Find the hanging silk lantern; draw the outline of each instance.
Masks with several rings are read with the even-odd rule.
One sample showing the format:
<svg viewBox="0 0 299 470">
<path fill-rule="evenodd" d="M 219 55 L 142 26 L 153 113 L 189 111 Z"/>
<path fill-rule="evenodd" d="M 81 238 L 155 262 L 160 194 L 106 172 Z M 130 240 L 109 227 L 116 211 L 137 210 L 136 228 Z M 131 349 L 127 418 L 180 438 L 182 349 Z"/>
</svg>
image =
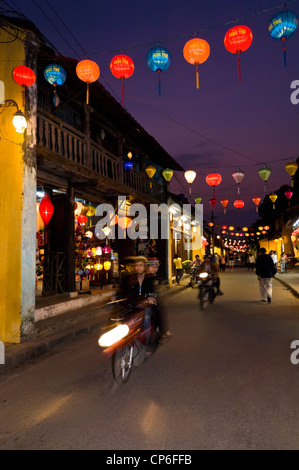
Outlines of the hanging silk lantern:
<svg viewBox="0 0 299 470">
<path fill-rule="evenodd" d="M 34 71 L 30 68 L 26 66 L 18 66 L 14 68 L 13 73 L 13 78 L 16 83 L 22 86 L 27 86 L 27 87 L 31 86 L 35 83 L 36 79 L 36 77 Z"/>
<path fill-rule="evenodd" d="M 97 246 L 96 249 L 96 254 L 97 256 L 101 256 L 102 254 L 102 247 L 101 246 Z"/>
<path fill-rule="evenodd" d="M 39 207 L 39 211 L 42 219 L 45 225 L 47 225 L 50 221 L 54 212 L 54 208 L 51 200 L 49 194 L 45 193 L 40 203 Z"/>
<path fill-rule="evenodd" d="M 252 200 L 256 206 L 256 212 L 258 212 L 258 206 L 261 200 L 262 199 L 258 197 L 254 197 L 253 199 L 252 197 Z"/>
<path fill-rule="evenodd" d="M 206 181 L 208 185 L 213 187 L 214 193 L 214 199 L 215 197 L 215 187 L 219 185 L 221 183 L 222 179 L 221 175 L 216 173 L 214 173 L 207 175 L 206 180 Z"/>
<path fill-rule="evenodd" d="M 196 204 L 200 204 L 202 200 L 202 198 L 200 197 L 196 197 L 194 200 Z"/>
<path fill-rule="evenodd" d="M 94 62 L 88 59 L 81 61 L 77 63 L 76 69 L 76 73 L 79 79 L 86 83 L 87 85 L 86 100 L 86 104 L 89 104 L 89 85 L 92 83 L 97 81 L 100 75 L 100 70 L 98 65 Z"/>
<path fill-rule="evenodd" d="M 111 248 L 107 245 L 108 246 L 104 246 L 102 250 L 103 254 L 109 254 L 111 252 Z"/>
<path fill-rule="evenodd" d="M 156 167 L 152 166 L 154 165 L 150 165 L 145 168 L 145 171 L 147 175 L 150 179 L 155 175 L 156 171 Z M 152 188 L 152 182 L 150 182 L 150 188 Z"/>
<path fill-rule="evenodd" d="M 221 227 L 223 228 L 222 229 L 225 231 L 227 228 L 227 226 L 225 225 Z"/>
<path fill-rule="evenodd" d="M 238 25 L 229 30 L 225 35 L 224 41 L 224 45 L 227 50 L 232 53 L 237 54 L 238 62 L 238 76 L 240 82 L 241 80 L 240 54 L 248 49 L 251 45 L 253 39 L 253 35 L 251 30 L 248 26 Z"/>
<path fill-rule="evenodd" d="M 264 230 L 266 230 L 266 231 L 270 229 L 270 227 L 268 226 L 264 226 Z"/>
<path fill-rule="evenodd" d="M 286 193 L 284 193 L 288 200 L 288 206 L 290 206 L 290 200 L 293 194 L 293 192 L 289 189 L 284 192 Z"/>
<path fill-rule="evenodd" d="M 132 170 L 133 166 L 133 162 L 129 161 L 124 161 L 123 164 L 123 166 L 126 172 L 130 172 Z"/>
<path fill-rule="evenodd" d="M 64 68 L 60 65 L 56 64 L 50 64 L 45 67 L 44 72 L 44 77 L 48 83 L 49 83 L 54 86 L 54 94 L 53 101 L 54 107 L 58 106 L 60 101 L 58 96 L 56 87 L 64 84 L 66 80 L 66 72 Z"/>
<path fill-rule="evenodd" d="M 185 178 L 189 185 L 189 192 L 191 195 L 191 186 L 196 176 L 196 172 L 192 170 L 189 170 L 184 173 Z"/>
<path fill-rule="evenodd" d="M 223 199 L 222 198 L 221 203 L 224 209 L 224 214 L 226 214 L 226 208 L 228 204 L 229 200 L 227 199 Z"/>
<path fill-rule="evenodd" d="M 266 183 L 271 173 L 271 169 L 265 166 L 258 171 L 258 172 L 260 176 L 264 182 L 264 187 L 266 193 Z"/>
<path fill-rule="evenodd" d="M 229 230 L 232 231 L 234 230 L 234 227 L 233 226 L 229 226 Z"/>
<path fill-rule="evenodd" d="M 80 214 L 77 219 L 77 222 L 81 225 L 85 225 L 88 219 L 87 218 L 85 215 Z"/>
<path fill-rule="evenodd" d="M 124 105 L 124 80 L 132 76 L 132 75 L 134 71 L 134 63 L 132 59 L 126 55 L 116 55 L 111 61 L 110 65 L 110 69 L 112 73 L 116 78 L 121 79 L 122 89 L 122 105 Z"/>
<path fill-rule="evenodd" d="M 93 232 L 92 231 L 89 231 L 85 232 L 85 237 L 89 238 L 90 240 L 93 236 Z"/>
<path fill-rule="evenodd" d="M 276 201 L 278 196 L 276 195 L 278 194 L 272 193 L 269 195 L 269 197 L 273 204 L 273 211 L 275 208 L 275 201 Z"/>
<path fill-rule="evenodd" d="M 74 205 L 74 207 L 75 211 L 74 209 L 75 216 L 79 216 L 81 213 L 84 207 L 82 203 L 78 201 L 76 201 Z"/>
<path fill-rule="evenodd" d="M 103 264 L 99 263 L 96 263 L 94 266 L 94 268 L 98 271 L 102 270 L 103 268 Z"/>
<path fill-rule="evenodd" d="M 132 220 L 128 217 L 119 217 L 118 220 L 118 225 L 124 230 L 128 228 L 132 225 Z"/>
<path fill-rule="evenodd" d="M 244 227 L 241 229 L 245 232 L 249 231 L 248 230 L 248 227 Z"/>
<path fill-rule="evenodd" d="M 298 164 L 295 162 L 291 161 L 285 165 L 285 169 L 291 177 L 292 178 L 291 185 L 293 188 L 293 178 L 295 174 L 296 173 L 298 168 Z"/>
<path fill-rule="evenodd" d="M 244 201 L 240 200 L 235 200 L 234 203 L 234 208 L 235 206 L 238 210 L 239 216 L 240 214 L 240 209 L 244 207 Z"/>
<path fill-rule="evenodd" d="M 206 40 L 195 38 L 188 41 L 184 46 L 183 53 L 185 60 L 191 64 L 196 66 L 196 86 L 199 90 L 199 74 L 198 65 L 204 63 L 208 58 L 210 54 L 210 47 Z"/>
<path fill-rule="evenodd" d="M 167 182 L 168 183 L 167 186 L 167 191 L 169 191 L 169 183 L 173 175 L 173 170 L 172 170 L 168 168 L 162 170 L 162 174 L 164 178 Z"/>
<path fill-rule="evenodd" d="M 133 155 L 132 156 L 132 152 L 128 152 L 127 155 L 127 156 L 129 159 L 130 160 L 131 160 Z"/>
<path fill-rule="evenodd" d="M 158 46 L 149 50 L 147 54 L 147 59 L 148 67 L 153 71 L 158 73 L 158 91 L 160 96 L 161 94 L 161 85 L 160 76 L 161 72 L 165 71 L 169 68 L 170 64 L 170 60 L 171 56 L 169 51 L 162 47 Z"/>
<path fill-rule="evenodd" d="M 44 229 L 45 225 L 42 218 L 40 213 L 39 210 L 39 203 L 36 203 L 36 232 L 38 232 Z"/>
<path fill-rule="evenodd" d="M 286 40 L 292 36 L 298 27 L 298 19 L 297 15 L 293 12 L 289 11 L 283 11 L 274 15 L 271 19 L 268 28 L 270 34 L 272 38 L 282 41 L 283 46 L 284 60 L 284 65 L 287 66 L 286 55 L 286 49 L 285 44 Z"/>
<path fill-rule="evenodd" d="M 244 177 L 244 172 L 237 170 L 232 175 L 237 185 L 238 189 L 238 195 L 240 192 L 240 184 L 242 181 Z"/>
<path fill-rule="evenodd" d="M 109 261 L 105 261 L 104 264 L 104 269 L 106 272 L 106 277 L 108 280 L 108 271 L 110 270 L 111 266 L 111 262 Z"/>
<path fill-rule="evenodd" d="M 217 202 L 217 199 L 215 198 L 211 198 L 210 201 L 211 206 L 212 204 L 213 210 Z"/>
</svg>

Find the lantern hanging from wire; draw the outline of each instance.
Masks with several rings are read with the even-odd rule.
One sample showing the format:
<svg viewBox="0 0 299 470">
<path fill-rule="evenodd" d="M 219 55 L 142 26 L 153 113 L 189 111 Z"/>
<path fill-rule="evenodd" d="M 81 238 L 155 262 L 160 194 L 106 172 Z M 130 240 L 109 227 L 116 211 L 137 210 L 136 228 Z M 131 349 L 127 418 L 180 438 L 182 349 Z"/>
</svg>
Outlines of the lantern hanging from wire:
<svg viewBox="0 0 299 470">
<path fill-rule="evenodd" d="M 293 12 L 284 10 L 274 15 L 271 19 L 268 28 L 268 30 L 272 38 L 282 41 L 283 47 L 284 61 L 284 65 L 287 66 L 286 53 L 286 49 L 285 44 L 286 40 L 292 36 L 298 27 L 298 19 L 297 15 Z"/>
<path fill-rule="evenodd" d="M 173 170 L 168 168 L 162 170 L 162 174 L 167 183 L 167 191 L 169 191 L 169 183 L 173 175 Z"/>
<path fill-rule="evenodd" d="M 130 172 L 132 170 L 133 166 L 133 162 L 129 160 L 130 161 L 125 160 L 127 161 L 123 161 L 123 166 L 126 172 Z"/>
<path fill-rule="evenodd" d="M 252 200 L 254 203 L 256 207 L 256 212 L 258 212 L 258 206 L 261 200 L 261 198 L 259 197 L 253 197 Z"/>
<path fill-rule="evenodd" d="M 77 63 L 76 69 L 76 73 L 79 79 L 86 83 L 87 84 L 86 99 L 86 104 L 89 104 L 89 85 L 92 83 L 97 81 L 100 75 L 100 71 L 99 67 L 95 62 L 88 59 L 81 61 Z"/>
<path fill-rule="evenodd" d="M 241 25 L 237 25 L 228 30 L 225 35 L 224 42 L 225 47 L 228 51 L 237 55 L 238 63 L 238 76 L 240 82 L 241 80 L 241 73 L 240 58 L 240 54 L 248 49 L 252 45 L 253 35 L 251 30 L 249 27 Z"/>
<path fill-rule="evenodd" d="M 271 173 L 271 169 L 265 166 L 263 168 L 259 169 L 259 171 L 258 172 L 260 176 L 264 183 L 264 187 L 265 193 L 267 189 L 266 187 L 266 183 L 268 179 L 269 178 Z"/>
<path fill-rule="evenodd" d="M 293 190 L 292 192 L 291 189 L 287 189 L 284 194 L 285 194 L 285 195 L 288 200 L 288 206 L 290 206 L 290 200 L 293 194 Z"/>
<path fill-rule="evenodd" d="M 156 172 L 156 167 L 152 165 L 150 165 L 146 167 L 145 170 L 146 173 L 149 178 L 152 179 Z M 150 188 L 152 188 L 152 183 L 150 180 Z"/>
<path fill-rule="evenodd" d="M 214 198 L 215 196 L 215 187 L 219 185 L 221 183 L 222 179 L 221 175 L 216 173 L 214 173 L 207 175 L 206 180 L 206 181 L 208 185 L 213 187 L 214 193 Z"/>
<path fill-rule="evenodd" d="M 232 172 L 232 177 L 233 177 L 237 185 L 238 191 L 238 195 L 240 192 L 240 184 L 242 181 L 244 177 L 244 172 L 238 170 L 233 173 Z"/>
<path fill-rule="evenodd" d="M 196 196 L 194 200 L 196 204 L 200 204 L 202 200 L 202 197 L 197 196 L 197 198 Z"/>
<path fill-rule="evenodd" d="M 235 206 L 238 210 L 239 216 L 240 214 L 240 209 L 244 207 L 244 205 L 245 205 L 243 200 L 235 200 L 234 203 L 234 208 Z"/>
<path fill-rule="evenodd" d="M 25 87 L 29 87 L 33 85 L 36 81 L 36 77 L 34 71 L 30 68 L 26 66 L 18 66 L 14 68 L 13 73 L 13 78 L 16 83 L 23 87 L 23 106 L 25 103 Z"/>
<path fill-rule="evenodd" d="M 213 197 L 213 198 L 210 199 L 210 203 L 212 206 L 214 210 L 214 208 L 217 202 L 217 199 Z"/>
<path fill-rule="evenodd" d="M 56 64 L 50 64 L 45 67 L 44 72 L 44 77 L 48 83 L 49 83 L 54 86 L 54 91 L 53 102 L 55 108 L 59 105 L 60 100 L 57 94 L 57 90 L 56 87 L 64 84 L 66 80 L 66 72 L 64 68 L 60 65 Z"/>
<path fill-rule="evenodd" d="M 40 203 L 39 207 L 39 211 L 42 219 L 45 225 L 48 225 L 51 219 L 54 212 L 54 208 L 52 202 L 48 193 L 45 193 Z"/>
<path fill-rule="evenodd" d="M 169 68 L 171 56 L 169 51 L 165 47 L 158 46 L 149 50 L 147 54 L 147 59 L 148 67 L 153 71 L 158 73 L 158 90 L 160 96 L 161 94 L 161 82 L 160 78 L 161 72 L 165 71 Z"/>
<path fill-rule="evenodd" d="M 273 204 L 273 210 L 275 210 L 275 201 L 276 201 L 278 197 L 276 193 L 271 193 L 269 196 L 269 197 Z"/>
<path fill-rule="evenodd" d="M 84 226 L 86 223 L 88 219 L 86 218 L 88 217 L 82 214 L 80 214 L 77 219 L 77 221 L 79 224 Z"/>
<path fill-rule="evenodd" d="M 222 198 L 221 203 L 224 209 L 224 214 L 226 214 L 226 208 L 228 204 L 229 200 L 227 199 L 223 199 Z"/>
<path fill-rule="evenodd" d="M 189 170 L 184 173 L 185 178 L 189 185 L 189 192 L 191 195 L 191 186 L 196 176 L 196 172 L 192 170 Z"/>
<path fill-rule="evenodd" d="M 183 53 L 185 60 L 191 64 L 196 66 L 196 88 L 199 89 L 199 72 L 198 65 L 204 63 L 208 58 L 210 54 L 210 47 L 207 41 L 199 38 L 195 38 L 188 41 L 184 46 Z"/>
<path fill-rule="evenodd" d="M 129 56 L 121 54 L 116 56 L 111 60 L 110 67 L 110 69 L 113 75 L 117 78 L 121 80 L 122 90 L 122 105 L 124 105 L 124 80 L 131 77 L 134 72 L 134 62 Z"/>
<path fill-rule="evenodd" d="M 118 220 L 118 225 L 124 230 L 128 228 L 132 225 L 132 219 L 131 219 L 128 217 L 119 217 Z"/>
<path fill-rule="evenodd" d="M 285 169 L 291 177 L 292 178 L 291 183 L 292 188 L 293 186 L 293 178 L 295 174 L 296 173 L 298 168 L 298 164 L 295 162 L 291 161 L 285 165 Z"/>
</svg>

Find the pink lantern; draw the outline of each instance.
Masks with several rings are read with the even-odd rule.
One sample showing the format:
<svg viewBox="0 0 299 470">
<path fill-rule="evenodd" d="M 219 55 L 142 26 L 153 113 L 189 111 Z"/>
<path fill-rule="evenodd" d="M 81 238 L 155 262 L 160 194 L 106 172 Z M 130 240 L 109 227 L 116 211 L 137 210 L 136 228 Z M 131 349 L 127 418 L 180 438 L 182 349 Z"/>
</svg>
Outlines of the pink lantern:
<svg viewBox="0 0 299 470">
<path fill-rule="evenodd" d="M 286 190 L 285 193 L 284 193 L 288 200 L 288 206 L 290 206 L 290 200 L 293 194 L 294 193 L 290 190 Z"/>
<path fill-rule="evenodd" d="M 110 253 L 111 249 L 109 246 L 104 246 L 106 247 L 103 247 L 102 251 L 105 255 L 106 254 Z"/>
</svg>

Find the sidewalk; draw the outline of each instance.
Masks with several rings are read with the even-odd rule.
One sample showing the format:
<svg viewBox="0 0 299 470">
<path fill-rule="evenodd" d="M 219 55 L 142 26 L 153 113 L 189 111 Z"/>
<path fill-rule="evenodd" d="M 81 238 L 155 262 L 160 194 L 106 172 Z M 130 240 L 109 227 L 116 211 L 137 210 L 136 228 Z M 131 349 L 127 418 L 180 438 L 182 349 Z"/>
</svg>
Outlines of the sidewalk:
<svg viewBox="0 0 299 470">
<path fill-rule="evenodd" d="M 35 323 L 35 338 L 29 340 L 20 344 L 9 344 L 5 345 L 5 365 L 0 365 L 0 375 L 33 359 L 50 352 L 62 345 L 99 331 L 105 322 L 108 312 L 107 303 L 114 291 L 112 289 L 109 296 L 103 298 L 98 302 L 93 302 L 83 307 L 77 303 L 77 309 L 69 310 L 56 316 L 48 316 L 45 320 L 41 314 L 41 319 Z M 185 275 L 181 281 L 181 287 L 175 284 L 171 287 L 164 285 L 159 286 L 159 297 L 162 301 L 171 295 L 174 295 L 189 287 L 189 275 Z M 41 308 L 48 308 L 46 306 Z"/>
<path fill-rule="evenodd" d="M 299 298 L 299 267 L 297 267 L 290 270 L 285 273 L 278 272 L 275 277 L 278 281 L 290 290 L 295 296 Z"/>
</svg>

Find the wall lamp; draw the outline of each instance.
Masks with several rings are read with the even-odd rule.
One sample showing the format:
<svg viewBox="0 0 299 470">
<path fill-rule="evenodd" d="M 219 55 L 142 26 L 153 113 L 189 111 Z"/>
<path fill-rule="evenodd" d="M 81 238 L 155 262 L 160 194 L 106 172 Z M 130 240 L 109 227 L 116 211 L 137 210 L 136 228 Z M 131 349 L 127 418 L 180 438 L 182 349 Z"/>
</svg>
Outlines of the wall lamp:
<svg viewBox="0 0 299 470">
<path fill-rule="evenodd" d="M 25 116 L 23 112 L 19 110 L 17 103 L 13 100 L 9 99 L 3 101 L 0 105 L 1 107 L 4 106 L 8 107 L 11 106 L 16 106 L 17 110 L 13 117 L 13 118 L 12 122 L 15 128 L 16 132 L 20 133 L 24 133 L 24 132 L 27 127 L 27 121 Z"/>
</svg>

